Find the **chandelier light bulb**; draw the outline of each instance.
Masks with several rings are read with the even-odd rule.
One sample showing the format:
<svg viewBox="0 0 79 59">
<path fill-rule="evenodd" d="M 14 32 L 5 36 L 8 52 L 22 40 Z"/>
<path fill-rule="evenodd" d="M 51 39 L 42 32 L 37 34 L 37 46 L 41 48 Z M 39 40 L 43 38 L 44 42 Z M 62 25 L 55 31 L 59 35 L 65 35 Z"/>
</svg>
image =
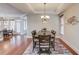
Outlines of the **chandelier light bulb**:
<svg viewBox="0 0 79 59">
<path fill-rule="evenodd" d="M 49 19 L 51 17 L 49 16 L 45 15 L 47 16 L 41 16 L 41 19 L 46 18 L 44 19 Z"/>
<path fill-rule="evenodd" d="M 43 16 L 41 16 L 41 19 L 45 17 Z"/>
</svg>

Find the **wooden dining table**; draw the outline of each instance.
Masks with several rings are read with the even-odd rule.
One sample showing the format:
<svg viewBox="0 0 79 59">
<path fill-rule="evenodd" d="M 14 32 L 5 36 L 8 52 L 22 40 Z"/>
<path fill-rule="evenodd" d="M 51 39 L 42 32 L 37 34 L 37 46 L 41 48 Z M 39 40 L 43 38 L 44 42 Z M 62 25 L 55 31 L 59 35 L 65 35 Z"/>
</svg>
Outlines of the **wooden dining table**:
<svg viewBox="0 0 79 59">
<path fill-rule="evenodd" d="M 54 36 L 51 32 L 52 31 L 46 30 L 48 31 L 43 31 L 39 30 L 41 31 L 37 32 L 38 33 L 34 36 L 37 37 L 40 35 L 45 35 L 43 34 L 47 35 L 51 35 L 51 37 L 55 37 Z"/>
</svg>

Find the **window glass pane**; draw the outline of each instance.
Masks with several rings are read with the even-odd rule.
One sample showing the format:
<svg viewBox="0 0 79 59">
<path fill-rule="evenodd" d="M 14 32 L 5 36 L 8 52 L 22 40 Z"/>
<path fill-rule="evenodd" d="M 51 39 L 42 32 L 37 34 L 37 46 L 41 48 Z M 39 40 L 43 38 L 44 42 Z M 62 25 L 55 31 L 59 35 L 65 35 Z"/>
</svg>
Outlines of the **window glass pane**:
<svg viewBox="0 0 79 59">
<path fill-rule="evenodd" d="M 7 26 L 9 25 L 9 21 L 4 21 L 4 25 L 8 25 Z"/>
<path fill-rule="evenodd" d="M 3 28 L 3 21 L 1 19 L 0 24 L 0 30 L 4 29 Z"/>
<path fill-rule="evenodd" d="M 19 32 L 20 32 L 20 21 L 18 21 L 20 20 L 16 21 L 16 31 Z"/>
<path fill-rule="evenodd" d="M 10 28 L 11 30 L 15 30 L 15 21 L 10 21 Z"/>
<path fill-rule="evenodd" d="M 1 20 L 0 22 L 0 27 L 1 25 Z"/>
<path fill-rule="evenodd" d="M 61 26 L 61 34 L 65 35 L 64 34 L 64 28 L 65 27 Z"/>
<path fill-rule="evenodd" d="M 0 27 L 1 29 L 2 22 L 0 20 Z"/>
<path fill-rule="evenodd" d="M 25 19 L 24 21 L 24 27 L 23 31 L 24 29 L 23 34 L 27 35 L 25 34 L 27 34 L 27 23 Z"/>
<path fill-rule="evenodd" d="M 61 17 L 60 22 L 61 20 L 60 24 L 61 23 L 60 25 L 61 29 L 60 27 L 60 32 L 63 36 L 64 34 L 64 17 Z"/>
<path fill-rule="evenodd" d="M 61 20 L 61 24 L 64 25 L 64 20 L 62 16 Z"/>
</svg>

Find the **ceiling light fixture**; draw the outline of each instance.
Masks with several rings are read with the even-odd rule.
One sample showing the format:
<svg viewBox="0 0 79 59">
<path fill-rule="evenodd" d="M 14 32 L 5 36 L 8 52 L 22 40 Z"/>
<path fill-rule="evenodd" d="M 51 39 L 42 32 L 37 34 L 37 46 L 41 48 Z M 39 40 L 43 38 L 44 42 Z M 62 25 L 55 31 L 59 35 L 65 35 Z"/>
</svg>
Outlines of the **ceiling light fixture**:
<svg viewBox="0 0 79 59">
<path fill-rule="evenodd" d="M 46 3 L 44 3 L 44 15 L 42 16 L 41 17 L 43 23 L 47 23 L 47 21 L 50 17 L 47 15 L 46 14 Z"/>
</svg>

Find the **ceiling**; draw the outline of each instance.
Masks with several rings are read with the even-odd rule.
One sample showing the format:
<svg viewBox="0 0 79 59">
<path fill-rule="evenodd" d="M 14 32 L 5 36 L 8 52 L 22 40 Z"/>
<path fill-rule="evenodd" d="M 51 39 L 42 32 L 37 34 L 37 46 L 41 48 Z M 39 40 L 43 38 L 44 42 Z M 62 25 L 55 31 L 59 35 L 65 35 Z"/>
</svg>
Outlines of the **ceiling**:
<svg viewBox="0 0 79 59">
<path fill-rule="evenodd" d="M 44 8 L 44 4 L 42 3 L 10 3 L 10 5 L 16 8 L 22 12 L 29 14 L 43 14 Z M 58 14 L 63 11 L 70 7 L 72 4 L 66 3 L 46 3 L 46 13 L 49 14 Z"/>
</svg>

